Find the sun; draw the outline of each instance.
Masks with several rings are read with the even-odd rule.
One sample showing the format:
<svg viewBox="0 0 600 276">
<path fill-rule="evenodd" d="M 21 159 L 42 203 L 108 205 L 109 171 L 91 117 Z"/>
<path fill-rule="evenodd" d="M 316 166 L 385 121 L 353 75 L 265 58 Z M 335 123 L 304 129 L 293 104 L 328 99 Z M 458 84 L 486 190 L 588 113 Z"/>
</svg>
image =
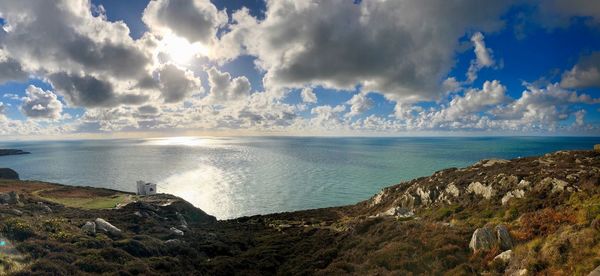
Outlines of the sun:
<svg viewBox="0 0 600 276">
<path fill-rule="evenodd" d="M 166 53 L 173 62 L 180 65 L 188 65 L 195 57 L 202 56 L 208 56 L 209 50 L 206 46 L 199 42 L 191 43 L 186 39 L 172 34 L 168 34 L 161 41 L 161 51 Z"/>
</svg>

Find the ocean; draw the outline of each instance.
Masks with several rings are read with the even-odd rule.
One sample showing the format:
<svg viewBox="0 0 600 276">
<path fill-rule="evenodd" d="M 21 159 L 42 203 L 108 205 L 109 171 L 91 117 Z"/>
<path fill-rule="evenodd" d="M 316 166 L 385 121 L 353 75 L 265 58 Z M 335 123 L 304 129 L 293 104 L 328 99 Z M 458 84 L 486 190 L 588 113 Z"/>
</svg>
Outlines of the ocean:
<svg viewBox="0 0 600 276">
<path fill-rule="evenodd" d="M 513 158 L 544 154 L 558 150 L 592 149 L 593 145 L 600 143 L 600 138 L 588 137 L 557 137 L 431 138 L 422 137 L 384 138 L 239 137 L 233 138 L 189 137 L 104 140 L 0 142 L 0 148 L 14 148 L 28 151 L 33 154 L 0 157 L 0 167 L 14 168 L 25 179 L 46 181 L 70 185 L 101 187 L 134 192 L 137 179 L 157 183 L 159 192 L 170 193 L 181 197 L 220 219 L 225 219 L 251 215 L 352 204 L 367 199 L 384 187 L 417 177 L 429 175 L 438 170 L 451 167 L 465 167 L 481 159 L 494 158 Z"/>
</svg>

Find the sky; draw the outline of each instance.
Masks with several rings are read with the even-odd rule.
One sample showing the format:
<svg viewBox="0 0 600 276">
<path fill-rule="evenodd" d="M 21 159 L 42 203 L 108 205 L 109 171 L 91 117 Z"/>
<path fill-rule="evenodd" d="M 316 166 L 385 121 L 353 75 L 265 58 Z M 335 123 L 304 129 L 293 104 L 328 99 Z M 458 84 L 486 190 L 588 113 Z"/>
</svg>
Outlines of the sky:
<svg viewBox="0 0 600 276">
<path fill-rule="evenodd" d="M 318 135 L 330 136 L 479 135 L 600 135 L 600 2 L 580 0 L 455 0 L 410 1 L 406 0 L 139 0 L 133 1 L 111 0 L 0 0 L 0 139 L 27 139 L 81 137 L 131 137 L 193 135 Z"/>
</svg>

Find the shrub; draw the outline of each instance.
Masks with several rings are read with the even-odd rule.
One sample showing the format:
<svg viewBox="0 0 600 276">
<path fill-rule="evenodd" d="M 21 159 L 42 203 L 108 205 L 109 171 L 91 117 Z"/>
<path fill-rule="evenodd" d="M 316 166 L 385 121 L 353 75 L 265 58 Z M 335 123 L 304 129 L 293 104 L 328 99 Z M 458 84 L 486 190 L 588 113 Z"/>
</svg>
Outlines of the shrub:
<svg viewBox="0 0 600 276">
<path fill-rule="evenodd" d="M 33 228 L 26 222 L 22 220 L 12 218 L 7 220 L 2 230 L 8 238 L 13 239 L 19 241 L 23 241 L 30 238 L 35 236 L 35 232 Z"/>
</svg>

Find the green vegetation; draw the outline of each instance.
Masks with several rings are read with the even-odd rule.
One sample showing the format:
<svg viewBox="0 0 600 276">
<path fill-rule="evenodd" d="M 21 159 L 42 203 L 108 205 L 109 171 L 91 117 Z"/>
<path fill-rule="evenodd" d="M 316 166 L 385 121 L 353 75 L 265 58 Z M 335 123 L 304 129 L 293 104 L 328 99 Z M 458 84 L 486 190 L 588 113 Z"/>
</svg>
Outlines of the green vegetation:
<svg viewBox="0 0 600 276">
<path fill-rule="evenodd" d="M 128 202 L 130 196 L 125 194 L 118 194 L 110 196 L 102 196 L 87 198 L 71 198 L 49 197 L 42 197 L 43 199 L 63 205 L 69 207 L 73 208 L 88 209 L 106 209 L 115 208 L 119 204 L 123 203 Z"/>
</svg>

